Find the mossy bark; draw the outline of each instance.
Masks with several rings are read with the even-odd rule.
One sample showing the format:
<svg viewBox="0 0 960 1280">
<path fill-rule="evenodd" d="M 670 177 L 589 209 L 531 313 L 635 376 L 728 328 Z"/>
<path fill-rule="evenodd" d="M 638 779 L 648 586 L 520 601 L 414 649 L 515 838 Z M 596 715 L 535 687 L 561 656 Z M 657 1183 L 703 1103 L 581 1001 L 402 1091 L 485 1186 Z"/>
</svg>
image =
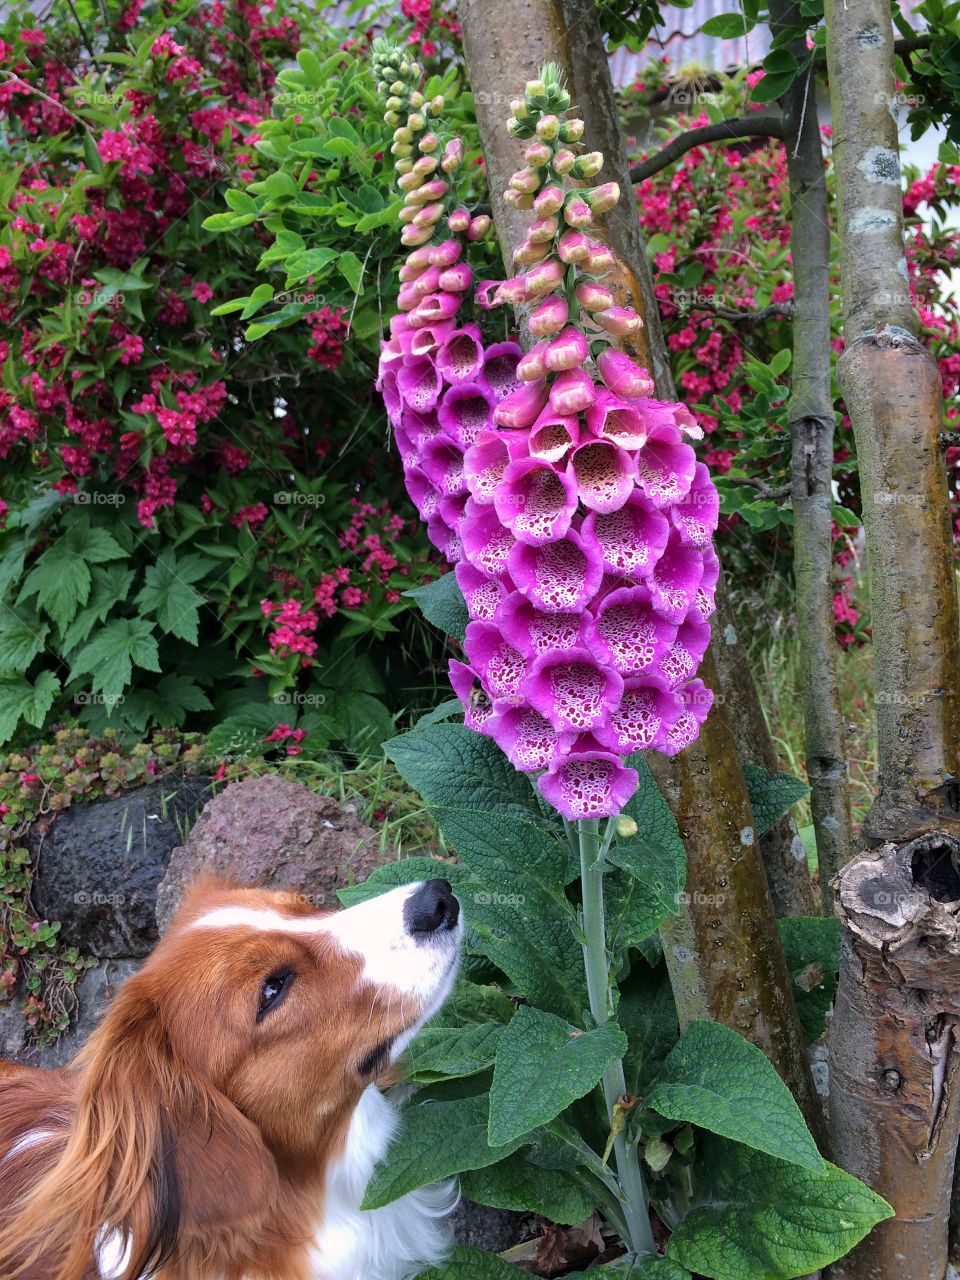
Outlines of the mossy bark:
<svg viewBox="0 0 960 1280">
<path fill-rule="evenodd" d="M 960 836 L 957 775 L 960 769 L 960 638 L 946 473 L 939 445 L 943 399 L 935 358 L 916 340 L 917 320 L 909 295 L 905 260 L 890 12 L 885 0 L 826 0 L 827 42 L 838 191 L 845 348 L 837 373 L 856 436 L 869 569 L 876 679 L 879 791 L 860 835 L 869 852 L 840 871 L 838 883 L 844 957 L 831 1036 L 831 1128 L 838 1159 L 888 1200 L 896 1212 L 832 1271 L 844 1280 L 942 1280 L 947 1273 L 949 1188 L 960 1126 L 956 1046 Z"/>
<path fill-rule="evenodd" d="M 681 1016 L 709 1016 L 735 1027 L 765 1051 L 795 1093 L 811 1124 L 819 1128 L 819 1112 L 783 955 L 744 780 L 721 698 L 705 724 L 700 742 L 673 761 L 655 760 L 657 777 L 678 817 L 688 854 L 687 894 L 674 928 L 683 936 L 685 950 L 678 956 L 668 934 L 664 939 Z M 645 317 L 645 326 L 627 348 L 654 373 L 661 396 L 675 398 L 652 282 L 631 197 L 625 146 L 594 0 L 461 0 L 459 10 L 491 188 L 494 217 L 506 262 L 525 233 L 528 218 L 504 206 L 501 193 L 520 161 L 521 149 L 505 130 L 510 101 L 547 61 L 556 62 L 564 72 L 575 104 L 586 125 L 584 143 L 606 155 L 605 167 L 597 181 L 617 180 L 625 196 L 597 232 L 616 252 L 622 264 L 603 281 Z M 720 691 L 713 659 L 709 656 L 702 671 L 707 684 Z"/>
<path fill-rule="evenodd" d="M 826 180 L 814 83 L 805 76 L 796 78 L 781 101 L 791 206 L 791 245 L 794 285 L 792 388 L 789 410 L 797 632 L 800 653 L 805 735 L 805 756 L 818 856 L 822 905 L 827 915 L 835 912 L 833 877 L 851 854 L 851 822 L 848 771 L 837 671 L 837 646 L 832 604 L 832 495 L 834 412 L 831 393 L 830 236 Z M 794 0 L 770 0 L 770 29 L 805 27 Z M 790 47 L 800 63 L 807 55 L 804 36 Z"/>
</svg>

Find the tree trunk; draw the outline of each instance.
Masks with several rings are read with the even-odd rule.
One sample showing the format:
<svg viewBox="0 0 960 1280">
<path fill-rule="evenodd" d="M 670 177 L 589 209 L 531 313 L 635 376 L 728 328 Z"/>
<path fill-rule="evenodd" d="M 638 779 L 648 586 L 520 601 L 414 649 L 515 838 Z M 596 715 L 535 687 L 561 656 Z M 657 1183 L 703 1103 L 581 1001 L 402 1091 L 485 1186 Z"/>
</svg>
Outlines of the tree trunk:
<svg viewBox="0 0 960 1280">
<path fill-rule="evenodd" d="M 747 655 L 739 639 L 733 609 L 726 592 L 717 596 L 713 649 L 721 686 L 725 693 L 724 708 L 742 765 L 756 765 L 771 774 L 781 770 L 781 763 L 766 720 Z M 818 914 L 820 905 L 808 869 L 806 850 L 792 815 L 788 813 L 759 837 L 760 849 L 775 911 L 777 917 Z"/>
<path fill-rule="evenodd" d="M 694 990 L 697 1010 L 739 1028 L 768 1054 L 795 1093 L 812 1127 L 819 1124 L 819 1112 L 759 851 L 743 777 L 721 703 L 711 712 L 698 743 L 672 762 L 662 758 L 652 762 L 680 821 L 688 855 L 687 898 L 675 927 L 688 942 L 666 947 L 680 1007 L 690 1007 L 686 992 Z M 651 279 L 632 202 L 624 143 L 594 0 L 461 0 L 459 11 L 491 189 L 494 216 L 507 266 L 529 220 L 503 205 L 502 192 L 520 159 L 520 148 L 505 130 L 508 103 L 548 60 L 556 62 L 565 73 L 574 103 L 586 124 L 585 143 L 607 157 L 601 180 L 617 180 L 626 196 L 598 231 L 620 257 L 622 266 L 603 281 L 645 317 L 645 325 L 630 349 L 656 376 L 660 395 L 674 397 Z M 702 675 L 717 690 L 715 667 L 708 656 Z M 724 949 L 714 942 L 722 934 Z"/>
<path fill-rule="evenodd" d="M 833 877 L 850 856 L 850 799 L 842 714 L 837 677 L 837 645 L 832 604 L 832 496 L 834 413 L 831 391 L 831 342 L 829 278 L 830 238 L 826 180 L 812 68 L 809 76 L 795 79 L 782 100 L 791 207 L 791 246 L 794 281 L 792 392 L 789 409 L 797 630 L 800 651 L 805 727 L 805 756 L 818 856 L 822 904 L 826 914 L 834 913 Z M 770 0 L 770 27 L 774 34 L 782 27 L 805 27 L 795 0 Z M 808 53 L 803 36 L 790 49 L 801 63 Z"/>
<path fill-rule="evenodd" d="M 861 834 L 865 846 L 883 846 L 843 868 L 838 878 L 844 957 L 831 1038 L 831 1129 L 838 1158 L 891 1203 L 897 1216 L 881 1225 L 832 1272 L 845 1280 L 941 1280 L 946 1275 L 950 1177 L 960 1128 L 954 1031 L 958 1010 L 958 933 L 960 830 L 957 775 L 960 770 L 960 643 L 946 474 L 938 443 L 942 416 L 941 382 L 935 359 L 914 339 L 917 323 L 907 287 L 895 103 L 892 26 L 887 0 L 827 0 L 827 49 L 833 117 L 846 349 L 837 370 L 856 438 L 870 572 L 880 789 Z"/>
</svg>

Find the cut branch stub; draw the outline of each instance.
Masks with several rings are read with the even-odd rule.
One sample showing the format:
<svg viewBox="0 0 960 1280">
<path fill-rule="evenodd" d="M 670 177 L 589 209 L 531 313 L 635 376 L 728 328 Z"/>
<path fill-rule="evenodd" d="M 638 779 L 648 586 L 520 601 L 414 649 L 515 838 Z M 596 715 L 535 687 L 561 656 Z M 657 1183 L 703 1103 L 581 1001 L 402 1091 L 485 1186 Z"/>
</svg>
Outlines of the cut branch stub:
<svg viewBox="0 0 960 1280">
<path fill-rule="evenodd" d="M 897 1216 L 881 1224 L 830 1273 L 834 1280 L 939 1280 L 946 1275 L 948 1243 L 947 1216 L 960 1121 L 958 1022 L 960 1018 L 960 835 L 935 829 L 902 845 L 888 844 L 849 863 L 837 878 L 844 943 L 838 992 L 830 1039 L 831 1127 L 837 1163 L 856 1172 L 890 1200 Z"/>
</svg>

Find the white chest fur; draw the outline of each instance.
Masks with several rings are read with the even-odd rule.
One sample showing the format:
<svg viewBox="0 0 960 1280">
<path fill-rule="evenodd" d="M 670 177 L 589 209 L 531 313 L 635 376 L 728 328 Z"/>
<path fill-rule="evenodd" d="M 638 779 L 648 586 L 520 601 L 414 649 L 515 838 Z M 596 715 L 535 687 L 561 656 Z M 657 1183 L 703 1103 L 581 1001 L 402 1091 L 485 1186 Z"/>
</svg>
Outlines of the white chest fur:
<svg viewBox="0 0 960 1280">
<path fill-rule="evenodd" d="M 445 1220 L 459 1198 L 454 1182 L 445 1182 L 419 1189 L 380 1209 L 365 1212 L 359 1208 L 374 1168 L 385 1156 L 400 1120 L 394 1107 L 372 1084 L 363 1094 L 352 1119 L 343 1156 L 329 1174 L 325 1203 L 325 1220 L 309 1253 L 313 1280 L 409 1280 L 427 1266 L 439 1263 L 451 1247 L 451 1232 Z"/>
</svg>

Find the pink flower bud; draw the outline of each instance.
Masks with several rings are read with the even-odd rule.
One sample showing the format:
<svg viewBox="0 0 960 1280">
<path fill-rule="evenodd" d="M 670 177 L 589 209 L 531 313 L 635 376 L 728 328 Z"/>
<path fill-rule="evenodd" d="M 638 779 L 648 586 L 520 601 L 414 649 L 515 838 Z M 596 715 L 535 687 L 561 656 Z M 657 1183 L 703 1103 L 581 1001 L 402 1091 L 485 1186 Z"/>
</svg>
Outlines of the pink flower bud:
<svg viewBox="0 0 960 1280">
<path fill-rule="evenodd" d="M 573 152 L 565 148 L 561 148 L 556 153 L 552 162 L 552 167 L 555 173 L 562 176 L 570 173 L 573 169 L 577 159 Z"/>
<path fill-rule="evenodd" d="M 421 175 L 412 171 L 401 174 L 397 181 L 398 188 L 402 191 L 407 192 L 413 191 L 419 184 L 421 180 Z"/>
<path fill-rule="evenodd" d="M 432 237 L 432 227 L 427 227 L 408 225 L 403 227 L 401 234 L 401 243 L 406 246 L 417 246 L 425 244 Z"/>
<path fill-rule="evenodd" d="M 439 220 L 443 213 L 443 204 L 436 202 L 424 206 L 416 213 L 413 219 L 414 226 L 422 226 L 431 227 Z"/>
<path fill-rule="evenodd" d="M 418 272 L 426 268 L 432 262 L 431 253 L 431 248 L 427 247 L 423 247 L 414 250 L 406 257 L 403 269 L 410 268 Z M 404 278 L 401 270 L 401 281 Z"/>
<path fill-rule="evenodd" d="M 569 326 L 549 343 L 544 358 L 546 369 L 554 373 L 581 367 L 588 357 L 589 349 L 586 339 L 580 331 L 573 326 Z"/>
<path fill-rule="evenodd" d="M 464 154 L 464 145 L 460 139 L 452 139 L 446 144 L 440 166 L 443 172 L 450 174 L 456 171 L 462 162 Z"/>
<path fill-rule="evenodd" d="M 414 266 L 408 261 L 401 265 L 398 275 L 401 284 L 411 282 L 419 277 L 425 269 L 425 265 Z"/>
<path fill-rule="evenodd" d="M 516 172 L 509 179 L 509 186 L 520 193 L 534 195 L 540 188 L 540 179 L 538 173 L 532 169 L 527 168 Z"/>
<path fill-rule="evenodd" d="M 604 158 L 602 152 L 597 151 L 584 154 L 576 158 L 572 168 L 573 175 L 578 179 L 588 179 L 597 175 L 603 166 Z"/>
<path fill-rule="evenodd" d="M 557 251 L 562 263 L 585 263 L 590 257 L 592 250 L 592 244 L 588 237 L 582 232 L 570 230 L 563 233 L 558 242 Z"/>
<path fill-rule="evenodd" d="M 584 268 L 592 275 L 604 275 L 616 265 L 616 257 L 610 249 L 603 245 L 597 244 L 592 244 Z"/>
<path fill-rule="evenodd" d="M 439 267 L 431 266 L 407 287 L 418 300 L 435 291 L 439 284 L 441 273 Z"/>
<path fill-rule="evenodd" d="M 441 180 L 435 179 L 423 184 L 410 194 L 407 198 L 416 197 L 416 203 L 425 203 L 442 199 L 448 189 L 448 184 Z"/>
<path fill-rule="evenodd" d="M 563 415 L 574 414 L 589 409 L 594 403 L 596 396 L 596 389 L 590 377 L 583 368 L 573 368 L 560 373 L 551 386 L 549 394 L 550 407 L 557 413 Z"/>
<path fill-rule="evenodd" d="M 593 312 L 607 309 L 615 305 L 615 297 L 611 290 L 593 281 L 583 281 L 576 286 L 576 296 L 581 305 L 587 310 Z"/>
<path fill-rule="evenodd" d="M 467 237 L 469 241 L 474 242 L 481 240 L 488 234 L 492 224 L 491 216 L 484 214 L 473 217 L 467 230 Z"/>
<path fill-rule="evenodd" d="M 461 293 L 470 287 L 473 277 L 473 271 L 467 263 L 460 263 L 444 270 L 438 277 L 439 288 L 445 291 Z"/>
<path fill-rule="evenodd" d="M 397 305 L 401 311 L 411 311 L 417 307 L 422 296 L 414 291 L 412 283 L 402 286 L 398 294 Z"/>
<path fill-rule="evenodd" d="M 620 189 L 617 183 L 609 182 L 593 188 L 582 193 L 584 199 L 595 214 L 601 215 L 607 212 L 617 204 L 620 198 Z"/>
<path fill-rule="evenodd" d="M 550 114 L 542 116 L 536 125 L 536 133 L 539 138 L 547 140 L 551 140 L 556 139 L 560 131 L 560 122 L 557 116 Z"/>
<path fill-rule="evenodd" d="M 546 165 L 549 161 L 552 153 L 550 148 L 542 142 L 538 141 L 531 143 L 526 149 L 524 153 L 524 158 L 528 166 L 535 168 L 540 168 Z"/>
<path fill-rule="evenodd" d="M 513 263 L 518 266 L 528 266 L 541 261 L 548 256 L 550 249 L 549 243 L 534 243 L 527 239 L 516 248 L 513 253 Z"/>
<path fill-rule="evenodd" d="M 540 244 L 551 242 L 556 235 L 559 228 L 559 223 L 556 217 L 539 218 L 530 225 L 527 232 L 527 238 L 531 243 Z"/>
<path fill-rule="evenodd" d="M 392 336 L 396 338 L 409 330 L 409 325 L 407 316 L 401 314 L 397 314 L 391 317 L 389 329 Z"/>
<path fill-rule="evenodd" d="M 560 331 L 567 322 L 569 310 L 566 299 L 559 295 L 554 295 L 541 302 L 531 313 L 529 319 L 529 328 L 532 335 L 538 338 L 550 336 Z"/>
<path fill-rule="evenodd" d="M 447 220 L 447 224 L 451 232 L 458 233 L 466 232 L 470 224 L 470 216 L 469 211 L 465 208 L 461 207 L 451 213 Z"/>
<path fill-rule="evenodd" d="M 568 226 L 575 228 L 589 227 L 593 221 L 593 215 L 589 206 L 584 199 L 578 196 L 572 196 L 567 199 L 563 211 L 563 217 Z"/>
<path fill-rule="evenodd" d="M 531 195 L 522 193 L 510 188 L 508 188 L 503 195 L 504 204 L 513 209 L 524 210 L 528 210 L 534 207 L 534 199 Z"/>
<path fill-rule="evenodd" d="M 419 210 L 419 206 L 414 204 L 408 204 L 401 209 L 398 216 L 399 221 L 403 224 L 411 224 Z"/>
<path fill-rule="evenodd" d="M 594 318 L 608 332 L 617 337 L 627 337 L 639 331 L 643 324 L 641 317 L 632 308 L 615 306 L 596 313 Z"/>
<path fill-rule="evenodd" d="M 614 394 L 625 397 L 650 397 L 655 391 L 654 381 L 647 370 L 637 365 L 630 357 L 611 347 L 603 351 L 597 359 L 598 370 L 605 385 Z"/>
<path fill-rule="evenodd" d="M 527 382 L 504 398 L 494 410 L 493 420 L 496 425 L 514 429 L 528 427 L 534 422 L 547 402 L 548 391 L 545 379 L 541 379 L 531 382 Z"/>
<path fill-rule="evenodd" d="M 553 185 L 544 188 L 533 202 L 533 208 L 538 217 L 548 217 L 554 215 L 564 206 L 564 192 L 559 186 Z"/>
<path fill-rule="evenodd" d="M 540 340 L 520 360 L 516 369 L 517 376 L 524 381 L 531 381 L 543 378 L 548 370 L 545 361 L 547 345 L 545 340 Z"/>
<path fill-rule="evenodd" d="M 452 239 L 448 239 L 435 246 L 431 246 L 429 250 L 429 262 L 433 265 L 443 268 L 451 266 L 459 260 L 462 253 L 462 247 L 459 241 Z"/>
<path fill-rule="evenodd" d="M 532 301 L 549 293 L 562 282 L 564 273 L 563 265 L 554 259 L 550 259 L 532 268 L 523 275 L 509 279 L 501 284 L 496 295 L 496 301 L 516 305 Z"/>
</svg>

